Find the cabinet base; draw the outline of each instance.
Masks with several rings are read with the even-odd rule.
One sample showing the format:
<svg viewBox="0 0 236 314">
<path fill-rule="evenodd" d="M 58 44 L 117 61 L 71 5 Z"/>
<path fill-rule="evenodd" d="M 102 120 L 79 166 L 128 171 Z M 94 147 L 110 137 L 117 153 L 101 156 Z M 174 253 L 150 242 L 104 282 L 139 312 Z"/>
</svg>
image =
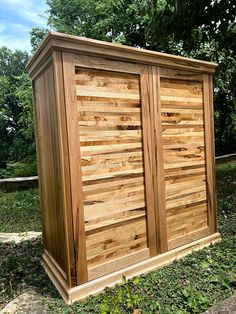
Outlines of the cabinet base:
<svg viewBox="0 0 236 314">
<path fill-rule="evenodd" d="M 156 256 L 122 269 L 101 277 L 95 279 L 88 282 L 72 288 L 69 288 L 66 282 L 66 278 L 58 266 L 56 266 L 50 255 L 45 252 L 43 254 L 42 264 L 46 272 L 66 303 L 71 303 L 78 300 L 84 299 L 90 295 L 94 295 L 100 293 L 106 287 L 110 287 L 122 283 L 122 276 L 124 276 L 128 279 L 160 268 L 170 264 L 175 260 L 177 260 L 194 251 L 197 251 L 214 243 L 220 241 L 221 236 L 218 232 L 187 244 L 176 248 Z"/>
</svg>

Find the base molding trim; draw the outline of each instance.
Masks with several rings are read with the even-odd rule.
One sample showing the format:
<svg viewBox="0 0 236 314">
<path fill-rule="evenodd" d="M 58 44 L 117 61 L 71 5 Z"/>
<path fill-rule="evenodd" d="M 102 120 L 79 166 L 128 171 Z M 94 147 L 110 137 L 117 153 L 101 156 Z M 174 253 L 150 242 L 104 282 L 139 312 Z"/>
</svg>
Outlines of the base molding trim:
<svg viewBox="0 0 236 314">
<path fill-rule="evenodd" d="M 213 234 L 176 248 L 166 252 L 145 260 L 122 269 L 82 284 L 73 288 L 69 288 L 66 281 L 49 258 L 44 252 L 42 264 L 46 272 L 66 303 L 71 303 L 75 301 L 81 300 L 91 295 L 95 295 L 103 291 L 104 287 L 110 287 L 122 283 L 122 276 L 124 276 L 128 279 L 139 275 L 144 274 L 170 264 L 175 260 L 179 259 L 194 251 L 196 251 L 208 246 L 221 240 L 221 236 L 218 232 Z"/>
</svg>

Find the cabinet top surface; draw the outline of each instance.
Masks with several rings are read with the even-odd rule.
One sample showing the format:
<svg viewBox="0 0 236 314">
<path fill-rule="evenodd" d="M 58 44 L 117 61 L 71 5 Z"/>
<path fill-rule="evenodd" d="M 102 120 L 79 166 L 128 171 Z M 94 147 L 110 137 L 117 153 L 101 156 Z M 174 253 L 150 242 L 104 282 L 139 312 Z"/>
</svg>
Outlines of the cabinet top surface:
<svg viewBox="0 0 236 314">
<path fill-rule="evenodd" d="M 216 63 L 210 62 L 184 57 L 138 48 L 97 40 L 55 32 L 49 32 L 28 63 L 27 69 L 31 75 L 34 69 L 44 62 L 49 55 L 55 50 L 84 54 L 94 56 L 94 55 L 110 59 L 126 61 L 144 64 L 151 64 L 159 66 L 176 68 L 205 73 L 214 73 L 217 65 Z"/>
</svg>

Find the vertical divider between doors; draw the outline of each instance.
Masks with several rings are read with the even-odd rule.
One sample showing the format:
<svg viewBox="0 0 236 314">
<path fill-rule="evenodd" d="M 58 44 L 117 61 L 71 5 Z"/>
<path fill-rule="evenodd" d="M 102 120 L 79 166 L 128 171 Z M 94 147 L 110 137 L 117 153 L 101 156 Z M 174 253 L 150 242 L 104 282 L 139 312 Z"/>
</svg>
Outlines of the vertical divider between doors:
<svg viewBox="0 0 236 314">
<path fill-rule="evenodd" d="M 162 253 L 168 251 L 167 234 L 166 211 L 165 189 L 164 174 L 163 146 L 162 137 L 161 107 L 160 90 L 160 76 L 159 67 L 153 66 L 149 66 L 150 78 L 150 84 L 152 84 L 153 92 L 153 98 L 151 102 L 153 109 L 154 130 L 153 134 L 154 138 L 154 161 L 155 165 L 154 186 L 155 191 L 154 195 L 155 199 L 155 207 L 157 212 L 156 217 L 157 232 L 159 247 L 158 253 Z"/>
<path fill-rule="evenodd" d="M 157 238 L 156 217 L 154 197 L 154 185 L 153 180 L 154 176 L 153 161 L 153 153 L 154 155 L 153 146 L 153 127 L 152 118 L 150 110 L 151 108 L 150 104 L 151 98 L 151 94 L 149 78 L 148 66 L 143 66 L 142 70 L 140 74 L 141 95 L 142 113 L 142 122 L 143 144 L 144 162 L 145 184 L 146 203 L 147 215 L 147 219 L 148 241 L 150 253 L 150 257 L 157 255 L 158 251 Z"/>
<path fill-rule="evenodd" d="M 77 104 L 75 70 L 74 53 L 67 53 L 63 52 L 63 68 L 65 92 L 65 104 L 66 110 L 67 128 L 69 152 L 69 162 L 71 182 L 72 216 L 73 214 L 73 229 L 76 260 L 77 270 L 77 284 L 81 284 L 88 281 L 88 277 L 87 267 L 86 248 L 85 230 L 84 219 L 83 192 L 82 185 L 81 167 L 80 144 Z"/>
<path fill-rule="evenodd" d="M 143 119 L 144 155 L 145 173 L 146 201 L 148 221 L 150 255 L 153 256 L 164 252 L 168 250 L 167 239 L 166 214 L 165 193 L 163 163 L 162 140 L 161 115 L 160 92 L 160 81 L 159 68 L 155 66 L 145 66 L 141 74 L 141 92 Z"/>
<path fill-rule="evenodd" d="M 206 176 L 207 178 L 206 182 L 207 194 L 208 216 L 208 221 L 210 232 L 211 234 L 217 231 L 216 205 L 215 177 L 215 159 L 214 136 L 214 123 L 213 104 L 212 77 L 207 74 L 203 74 L 203 85 L 204 117 L 205 139 L 205 144 L 206 166 Z"/>
</svg>

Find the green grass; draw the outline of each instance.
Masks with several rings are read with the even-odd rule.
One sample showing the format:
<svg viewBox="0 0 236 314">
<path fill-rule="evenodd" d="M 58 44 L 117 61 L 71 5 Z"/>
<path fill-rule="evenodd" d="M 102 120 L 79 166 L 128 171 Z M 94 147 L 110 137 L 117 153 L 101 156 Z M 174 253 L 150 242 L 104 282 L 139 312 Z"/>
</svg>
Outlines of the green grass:
<svg viewBox="0 0 236 314">
<path fill-rule="evenodd" d="M 236 161 L 225 164 L 218 164 L 216 173 L 217 191 L 217 198 L 218 218 L 219 224 L 218 228 L 222 235 L 235 235 L 236 229 Z"/>
<path fill-rule="evenodd" d="M 30 189 L 30 190 L 7 193 L 0 191 L 0 232 L 15 232 L 36 231 L 40 231 L 41 229 L 40 213 L 39 208 L 39 202 L 38 189 Z"/>
<path fill-rule="evenodd" d="M 217 186 L 219 221 L 219 229 L 223 236 L 222 241 L 200 251 L 191 254 L 167 267 L 151 273 L 137 277 L 121 286 L 108 289 L 104 293 L 81 302 L 77 302 L 70 306 L 65 305 L 48 279 L 40 265 L 40 259 L 42 248 L 40 240 L 30 241 L 19 244 L 0 244 L 0 303 L 4 304 L 29 287 L 35 287 L 44 295 L 49 308 L 49 313 L 99 313 L 103 314 L 114 313 L 133 313 L 134 308 L 139 308 L 142 313 L 180 314 L 191 313 L 201 313 L 212 305 L 219 302 L 233 293 L 236 285 L 236 260 L 235 256 L 236 246 L 236 181 L 236 162 L 232 163 L 217 165 Z M 23 192 L 32 196 L 33 191 Z"/>
</svg>

